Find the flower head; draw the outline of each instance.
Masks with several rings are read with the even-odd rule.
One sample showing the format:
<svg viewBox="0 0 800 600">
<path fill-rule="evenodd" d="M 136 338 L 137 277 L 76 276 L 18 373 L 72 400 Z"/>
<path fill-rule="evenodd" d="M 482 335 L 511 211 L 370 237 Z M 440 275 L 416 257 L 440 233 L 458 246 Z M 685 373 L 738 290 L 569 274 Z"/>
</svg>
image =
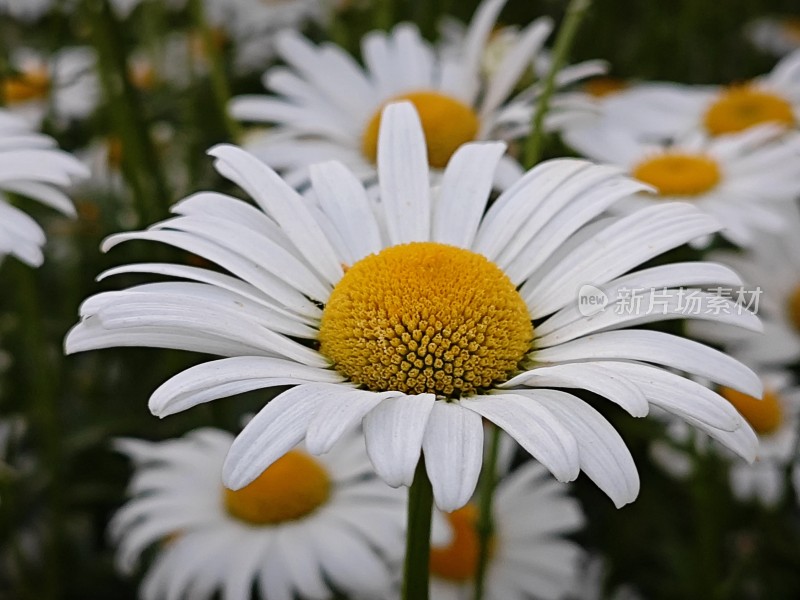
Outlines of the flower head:
<svg viewBox="0 0 800 600">
<path fill-rule="evenodd" d="M 308 182 L 308 165 L 332 158 L 344 162 L 362 181 L 374 180 L 375 174 L 378 134 L 383 106 L 390 102 L 408 101 L 414 104 L 424 128 L 430 167 L 442 170 L 460 145 L 476 140 L 518 139 L 528 131 L 535 99 L 541 90 L 535 84 L 514 96 L 517 83 L 529 72 L 533 58 L 541 49 L 553 25 L 546 17 L 536 20 L 519 33 L 499 66 L 489 75 L 480 67 L 493 27 L 505 0 L 485 0 L 480 6 L 462 39 L 439 51 L 424 40 L 415 26 L 404 22 L 388 33 L 373 31 L 361 41 L 366 71 L 336 45 L 315 46 L 296 33 L 287 32 L 278 37 L 276 48 L 288 67 L 275 67 L 265 72 L 264 83 L 277 96 L 243 96 L 232 100 L 231 113 L 240 120 L 275 124 L 276 129 L 248 142 L 248 149 L 274 168 L 283 171 L 287 180 L 296 186 Z M 561 86 L 604 69 L 599 63 L 588 63 L 563 69 L 558 80 Z M 511 157 L 504 157 L 497 175 L 500 185 L 519 177 L 519 167 Z"/>
<path fill-rule="evenodd" d="M 352 432 L 323 457 L 311 457 L 301 446 L 291 450 L 247 486 L 235 492 L 222 487 L 221 467 L 234 436 L 217 429 L 198 429 L 179 439 L 156 443 L 127 439 L 117 441 L 118 448 L 133 459 L 136 469 L 129 487 L 130 500 L 114 515 L 109 530 L 117 546 L 117 566 L 125 573 L 135 568 L 144 550 L 156 545 L 156 556 L 141 585 L 144 597 L 164 597 L 177 594 L 183 597 L 211 596 L 217 589 L 225 599 L 248 597 L 254 581 L 264 597 L 294 597 L 315 598 L 331 596 L 331 587 L 354 597 L 380 597 L 389 587 L 392 578 L 386 561 L 393 560 L 403 535 L 404 499 L 373 476 L 360 437 Z"/>
<path fill-rule="evenodd" d="M 625 132 L 609 128 L 598 128 L 573 131 L 569 137 L 570 143 L 583 154 L 593 159 L 618 165 L 637 179 L 653 187 L 656 194 L 639 194 L 628 202 L 619 204 L 620 209 L 634 209 L 664 201 L 687 201 L 716 218 L 723 226 L 721 235 L 739 246 L 755 246 L 765 235 L 788 230 L 783 218 L 784 206 L 793 202 L 800 193 L 800 162 L 795 160 L 800 150 L 800 133 L 784 134 L 778 126 L 764 125 L 739 133 L 709 139 L 703 136 L 690 136 L 668 145 L 640 142 Z M 709 237 L 696 241 L 697 246 L 707 244 Z"/>
<path fill-rule="evenodd" d="M 490 541 L 490 555 L 487 567 L 485 597 L 490 598 L 519 598 L 532 596 L 549 599 L 561 598 L 577 576 L 582 551 L 577 544 L 562 537 L 577 530 L 583 524 L 584 518 L 578 502 L 566 494 L 568 487 L 548 479 L 546 469 L 534 462 L 529 462 L 503 478 L 497 486 L 494 497 L 493 535 Z M 445 543 L 431 545 L 431 598 L 465 600 L 472 597 L 478 559 L 477 506 L 471 503 L 446 515 L 453 531 L 452 539 Z"/>
<path fill-rule="evenodd" d="M 81 308 L 82 321 L 66 337 L 67 352 L 122 345 L 145 345 L 193 350 L 229 357 L 195 366 L 166 382 L 151 396 L 150 410 L 162 417 L 223 396 L 278 385 L 294 385 L 267 404 L 235 439 L 226 461 L 223 480 L 233 489 L 242 488 L 304 438 L 311 454 L 323 454 L 344 434 L 362 423 L 370 458 L 379 475 L 392 486 L 409 485 L 422 451 L 438 507 L 450 512 L 470 500 L 482 465 L 483 417 L 504 429 L 562 481 L 574 479 L 582 468 L 619 506 L 636 498 L 639 483 L 633 461 L 621 438 L 596 410 L 564 388 L 583 388 L 607 397 L 638 417 L 645 415 L 651 402 L 679 415 L 748 458 L 755 452 L 755 435 L 730 404 L 715 393 L 663 367 L 697 374 L 752 395 L 760 395 L 760 381 L 750 370 L 720 352 L 670 334 L 626 327 L 654 321 L 684 317 L 674 301 L 683 285 L 741 282 L 731 270 L 701 262 L 631 270 L 665 251 L 719 229 L 715 220 L 688 204 L 662 203 L 595 227 L 589 223 L 606 208 L 646 187 L 613 169 L 578 160 L 550 161 L 530 171 L 488 206 L 495 170 L 505 148 L 501 143 L 467 144 L 454 153 L 437 188 L 431 189 L 424 133 L 412 104 L 402 103 L 388 106 L 382 118 L 378 155 L 380 203 L 373 202 L 355 176 L 339 163 L 324 163 L 311 168 L 312 195 L 304 199 L 254 156 L 230 145 L 213 148 L 217 169 L 253 196 L 259 208 L 220 194 L 199 193 L 174 206 L 176 217 L 141 232 L 111 236 L 104 248 L 135 238 L 171 244 L 215 262 L 229 273 L 169 264 L 124 265 L 107 273 L 152 272 L 190 280 L 149 284 L 90 297 Z M 584 318 L 577 302 L 578 289 L 589 280 L 601 287 L 613 308 L 625 286 L 664 288 L 673 301 L 662 311 L 634 314 L 609 310 Z M 758 329 L 758 320 L 751 314 L 723 311 L 695 316 Z"/>
</svg>

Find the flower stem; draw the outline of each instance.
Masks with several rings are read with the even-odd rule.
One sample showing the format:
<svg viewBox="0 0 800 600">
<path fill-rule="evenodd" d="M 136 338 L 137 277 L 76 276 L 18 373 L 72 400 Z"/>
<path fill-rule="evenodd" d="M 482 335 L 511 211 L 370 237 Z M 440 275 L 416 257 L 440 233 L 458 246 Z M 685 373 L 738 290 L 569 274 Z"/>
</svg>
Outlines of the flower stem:
<svg viewBox="0 0 800 600">
<path fill-rule="evenodd" d="M 497 480 L 496 467 L 499 449 L 500 431 L 498 427 L 491 425 L 491 436 L 488 454 L 484 462 L 481 480 L 480 499 L 478 521 L 476 525 L 479 543 L 479 550 L 478 561 L 474 584 L 474 600 L 482 600 L 484 592 L 486 571 L 488 563 L 491 540 L 494 530 L 492 515 L 492 501 Z"/>
<path fill-rule="evenodd" d="M 550 101 L 555 89 L 555 82 L 556 76 L 565 63 L 579 27 L 591 4 L 591 0 L 571 0 L 567 8 L 564 20 L 559 30 L 552 55 L 551 66 L 544 82 L 544 86 L 536 107 L 532 121 L 532 128 L 525 147 L 525 167 L 530 168 L 537 164 L 541 158 L 545 138 L 544 125 L 544 119 L 549 109 Z"/>
<path fill-rule="evenodd" d="M 423 457 L 421 457 L 417 466 L 413 482 L 409 490 L 407 537 L 402 600 L 428 600 L 429 594 L 429 573 L 430 537 L 433 499 L 432 487 L 426 471 Z"/>
<path fill-rule="evenodd" d="M 166 180 L 148 128 L 137 93 L 129 78 L 126 54 L 118 21 L 107 1 L 100 0 L 94 4 L 92 28 L 93 39 L 98 55 L 98 68 L 105 95 L 113 129 L 123 145 L 123 170 L 136 198 L 139 215 L 144 222 L 154 222 L 162 218 L 170 203 Z"/>
<path fill-rule="evenodd" d="M 240 125 L 228 114 L 228 104 L 231 97 L 230 89 L 226 76 L 221 54 L 214 38 L 214 34 L 207 20 L 203 0 L 190 0 L 189 5 L 192 18 L 202 37 L 204 49 L 209 62 L 211 87 L 214 98 L 220 118 L 231 141 L 235 142 L 240 139 Z"/>
<path fill-rule="evenodd" d="M 47 510 L 45 514 L 47 525 L 43 558 L 47 567 L 42 583 L 42 598 L 57 598 L 60 594 L 61 579 L 63 575 L 63 561 L 66 555 L 64 539 L 63 456 L 61 422 L 55 384 L 59 378 L 43 328 L 42 314 L 34 271 L 26 265 L 11 260 L 9 266 L 13 268 L 18 300 L 18 311 L 21 321 L 20 333 L 22 350 L 18 358 L 24 379 L 25 403 L 30 410 L 29 419 L 34 431 L 40 453 L 39 458 L 49 471 L 46 499 Z"/>
</svg>

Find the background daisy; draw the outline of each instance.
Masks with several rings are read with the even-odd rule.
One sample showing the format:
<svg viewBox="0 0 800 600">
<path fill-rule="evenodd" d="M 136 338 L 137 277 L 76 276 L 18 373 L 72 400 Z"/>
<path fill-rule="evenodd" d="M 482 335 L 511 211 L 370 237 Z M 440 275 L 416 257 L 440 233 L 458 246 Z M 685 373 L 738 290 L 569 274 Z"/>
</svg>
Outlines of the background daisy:
<svg viewBox="0 0 800 600">
<path fill-rule="evenodd" d="M 235 97 L 230 106 L 231 115 L 240 120 L 275 125 L 275 129 L 256 139 L 248 140 L 247 149 L 274 168 L 283 172 L 287 182 L 297 186 L 308 182 L 308 165 L 333 158 L 347 165 L 362 181 L 374 179 L 381 110 L 387 102 L 402 100 L 412 101 L 420 115 L 426 135 L 429 164 L 442 170 L 459 145 L 475 140 L 518 139 L 529 131 L 534 101 L 542 89 L 539 83 L 514 96 L 517 84 L 529 71 L 553 26 L 549 19 L 537 19 L 524 28 L 490 77 L 485 74 L 482 63 L 494 24 L 506 0 L 485 0 L 478 8 L 460 45 L 440 52 L 423 39 L 417 27 L 403 22 L 388 33 L 373 30 L 360 42 L 366 70 L 334 44 L 316 46 L 295 33 L 286 32 L 277 38 L 276 50 L 288 66 L 269 69 L 264 76 L 264 85 L 277 95 Z M 557 80 L 561 86 L 603 70 L 603 65 L 595 63 L 566 68 Z M 508 185 L 521 172 L 513 159 L 504 156 L 497 173 L 499 185 Z"/>
<path fill-rule="evenodd" d="M 75 210 L 68 196 L 58 188 L 68 186 L 75 181 L 88 176 L 88 171 L 76 158 L 55 148 L 55 141 L 50 137 L 33 132 L 21 119 L 5 110 L 0 110 L 0 259 L 9 254 L 32 266 L 40 266 L 44 259 L 42 248 L 45 243 L 45 233 L 34 220 L 11 202 L 17 197 L 32 198 L 67 215 L 74 216 Z"/>
<path fill-rule="evenodd" d="M 566 494 L 568 487 L 550 479 L 545 468 L 534 462 L 529 462 L 504 477 L 497 486 L 493 502 L 493 520 L 494 532 L 490 542 L 491 552 L 487 567 L 484 599 L 489 600 L 513 600 L 530 598 L 555 599 L 562 598 L 578 575 L 582 550 L 577 544 L 562 537 L 578 530 L 584 524 L 584 516 L 577 502 Z M 453 539 L 447 544 L 431 546 L 431 598 L 438 600 L 467 600 L 473 597 L 473 583 L 478 561 L 477 506 L 472 503 L 446 515 L 454 531 Z"/>
<path fill-rule="evenodd" d="M 688 201 L 717 219 L 723 226 L 721 235 L 739 246 L 753 246 L 769 233 L 789 230 L 783 218 L 783 205 L 793 203 L 800 193 L 800 134 L 783 135 L 778 127 L 766 125 L 740 133 L 710 139 L 699 135 L 688 136 L 669 145 L 644 143 L 618 129 L 600 128 L 573 130 L 566 135 L 567 142 L 585 156 L 606 163 L 618 165 L 633 177 L 653 187 L 656 194 L 639 194 L 617 207 L 631 210 L 666 201 Z M 705 237 L 697 241 L 697 245 L 707 245 L 711 238 Z"/>
<path fill-rule="evenodd" d="M 234 436 L 218 429 L 198 429 L 177 440 L 158 442 L 125 439 L 117 441 L 117 448 L 131 457 L 136 469 L 129 486 L 130 500 L 115 514 L 109 532 L 117 547 L 117 566 L 126 573 L 135 569 L 143 552 L 154 547 L 156 556 L 142 583 L 141 595 L 146 598 L 211 598 L 217 593 L 225 600 L 250 598 L 254 584 L 264 598 L 325 598 L 337 590 L 354 597 L 379 598 L 387 591 L 392 578 L 385 561 L 394 558 L 403 536 L 404 501 L 402 497 L 373 476 L 360 435 L 347 435 L 325 455 L 314 459 L 298 446 L 272 465 L 251 485 L 236 492 L 223 489 L 221 478 L 222 463 Z"/>
</svg>

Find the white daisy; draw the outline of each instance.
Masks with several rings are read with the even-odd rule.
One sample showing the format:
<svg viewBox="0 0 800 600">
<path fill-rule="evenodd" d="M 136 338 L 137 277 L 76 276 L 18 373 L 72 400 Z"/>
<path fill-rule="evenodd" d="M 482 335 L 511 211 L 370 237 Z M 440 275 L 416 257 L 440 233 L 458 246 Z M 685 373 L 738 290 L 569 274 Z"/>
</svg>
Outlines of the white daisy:
<svg viewBox="0 0 800 600">
<path fill-rule="evenodd" d="M 99 88 L 94 69 L 96 60 L 94 50 L 88 47 L 70 47 L 61 49 L 49 57 L 29 49 L 17 49 L 10 57 L 12 72 L 0 80 L 2 95 L 7 109 L 24 118 L 37 128 L 49 109 L 56 120 L 66 121 L 85 118 L 96 108 L 99 97 Z"/>
<path fill-rule="evenodd" d="M 378 164 L 381 204 L 372 204 L 355 176 L 338 163 L 323 163 L 310 170 L 317 205 L 305 199 L 258 159 L 231 145 L 212 148 L 218 171 L 251 194 L 261 210 L 219 193 L 201 192 L 175 205 L 176 217 L 142 231 L 107 238 L 104 249 L 135 239 L 164 242 L 206 258 L 231 274 L 170 264 L 127 265 L 105 273 L 152 272 L 193 281 L 155 283 L 93 296 L 81 305 L 82 320 L 67 336 L 66 351 L 141 345 L 186 349 L 229 357 L 193 367 L 164 383 L 150 399 L 151 411 L 162 417 L 217 398 L 273 385 L 294 385 L 267 404 L 244 429 L 232 446 L 224 471 L 226 486 L 240 489 L 303 438 L 312 454 L 323 453 L 345 432 L 363 423 L 369 455 L 379 475 L 392 486 L 410 485 L 422 450 L 438 507 L 450 512 L 470 500 L 482 464 L 483 416 L 505 430 L 561 480 L 573 480 L 582 468 L 619 506 L 637 497 L 639 481 L 631 456 L 616 431 L 588 403 L 558 388 L 583 388 L 607 397 L 636 416 L 645 416 L 650 402 L 678 414 L 748 458 L 756 451 L 755 435 L 729 403 L 710 390 L 661 367 L 670 367 L 703 376 L 753 395 L 761 394 L 759 377 L 733 359 L 704 345 L 664 333 L 625 326 L 680 317 L 676 302 L 657 312 L 636 316 L 608 310 L 584 319 L 577 304 L 578 289 L 588 280 L 601 287 L 613 308 L 621 287 L 663 287 L 674 301 L 681 285 L 740 285 L 732 270 L 708 263 L 682 263 L 628 273 L 646 260 L 718 228 L 716 221 L 686 203 L 662 203 L 589 229 L 583 226 L 617 201 L 644 188 L 613 169 L 578 160 L 549 161 L 530 171 L 487 207 L 495 169 L 506 148 L 502 143 L 468 144 L 458 150 L 432 193 L 423 129 L 410 102 L 388 106 L 382 118 Z M 696 316 L 758 329 L 758 319 L 745 311 Z"/>
<path fill-rule="evenodd" d="M 523 600 L 534 596 L 545 600 L 561 598 L 577 576 L 582 552 L 579 545 L 562 537 L 579 529 L 584 524 L 584 516 L 577 501 L 566 495 L 567 487 L 547 478 L 547 470 L 537 463 L 529 462 L 504 478 L 497 486 L 493 500 L 494 530 L 490 543 L 491 551 L 486 573 L 484 599 L 489 600 Z M 446 515 L 453 530 L 453 539 L 447 544 L 431 546 L 431 563 L 430 597 L 439 600 L 467 600 L 473 597 L 474 586 L 473 581 L 477 567 L 479 542 L 477 531 L 478 507 L 471 503 Z"/>
<path fill-rule="evenodd" d="M 617 95 L 604 114 L 601 126 L 626 131 L 641 139 L 651 141 L 672 140 L 698 131 L 711 136 L 741 132 L 756 125 L 771 123 L 787 128 L 796 128 L 800 122 L 800 49 L 784 57 L 771 72 L 742 84 L 727 86 L 695 86 L 663 82 L 655 82 L 638 85 Z"/>
<path fill-rule="evenodd" d="M 218 429 L 198 429 L 177 440 L 154 442 L 127 439 L 118 441 L 118 448 L 133 459 L 136 469 L 129 486 L 130 500 L 116 513 L 110 524 L 110 535 L 118 546 L 116 560 L 118 568 L 128 574 L 136 568 L 143 551 L 156 546 L 156 556 L 142 583 L 141 594 L 143 598 L 212 598 L 218 591 L 224 600 L 249 599 L 254 582 L 265 599 L 330 598 L 333 588 L 355 598 L 379 598 L 390 588 L 391 574 L 386 561 L 395 559 L 396 549 L 402 546 L 405 513 L 403 498 L 373 475 L 360 435 L 348 434 L 326 454 L 314 459 L 300 447 L 289 451 L 248 486 L 235 492 L 223 488 L 221 476 L 223 462 L 234 436 Z"/>
<path fill-rule="evenodd" d="M 669 145 L 655 144 L 638 141 L 626 132 L 614 129 L 589 128 L 573 131 L 566 138 L 574 148 L 589 158 L 620 166 L 632 176 L 652 186 L 657 194 L 639 194 L 616 207 L 621 210 L 633 210 L 665 201 L 688 201 L 714 217 L 724 226 L 720 234 L 739 246 L 753 246 L 767 233 L 786 230 L 782 204 L 792 203 L 800 193 L 800 134 L 784 135 L 779 127 L 764 124 L 741 133 L 711 138 L 699 135 L 693 135 Z M 706 235 L 696 243 L 701 246 L 711 241 Z"/>
<path fill-rule="evenodd" d="M 76 158 L 55 148 L 55 141 L 50 137 L 32 132 L 24 121 L 4 110 L 0 110 L 0 259 L 9 254 L 32 266 L 39 266 L 43 261 L 42 248 L 46 242 L 44 232 L 32 218 L 11 203 L 8 193 L 34 199 L 67 215 L 74 216 L 75 211 L 69 197 L 58 188 L 67 186 L 77 179 L 87 177 L 89 173 Z"/>
<path fill-rule="evenodd" d="M 740 273 L 747 284 L 747 289 L 742 300 L 756 308 L 764 327 L 763 335 L 744 333 L 740 330 L 722 325 L 709 327 L 699 321 L 688 324 L 691 335 L 723 346 L 726 351 L 745 363 L 755 367 L 770 367 L 783 366 L 800 359 L 800 242 L 796 233 L 800 230 L 800 212 L 794 204 L 786 204 L 780 214 L 785 227 L 785 234 L 760 236 L 758 243 L 744 252 L 716 251 L 709 255 L 710 260 L 732 267 Z"/>
<path fill-rule="evenodd" d="M 484 0 L 477 10 L 458 52 L 448 51 L 439 52 L 423 39 L 415 25 L 407 23 L 397 25 L 391 32 L 373 31 L 362 40 L 362 54 L 366 70 L 340 48 L 331 44 L 316 46 L 292 31 L 279 34 L 276 45 L 278 54 L 288 65 L 267 70 L 263 82 L 276 96 L 243 96 L 233 99 L 230 113 L 239 120 L 275 124 L 276 130 L 247 148 L 272 167 L 284 172 L 286 180 L 297 187 L 308 182 L 308 165 L 328 159 L 343 161 L 362 181 L 374 178 L 381 108 L 389 101 L 410 100 L 419 112 L 425 129 L 430 166 L 442 170 L 459 145 L 475 140 L 517 139 L 528 133 L 534 102 L 542 86 L 534 85 L 510 99 L 521 77 L 530 70 L 532 59 L 542 47 L 553 25 L 548 18 L 540 18 L 525 27 L 492 76 L 484 77 L 481 64 L 495 20 L 506 0 Z M 562 85 L 597 72 L 603 66 L 589 63 L 562 70 L 557 81 Z M 519 177 L 519 167 L 511 157 L 503 157 L 497 180 L 501 187 Z"/>
</svg>

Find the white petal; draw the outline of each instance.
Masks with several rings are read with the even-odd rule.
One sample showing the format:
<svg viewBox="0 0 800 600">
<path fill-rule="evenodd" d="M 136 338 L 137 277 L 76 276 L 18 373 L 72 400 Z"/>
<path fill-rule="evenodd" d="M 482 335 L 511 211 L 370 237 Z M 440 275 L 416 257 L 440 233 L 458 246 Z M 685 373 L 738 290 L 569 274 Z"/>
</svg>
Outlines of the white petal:
<svg viewBox="0 0 800 600">
<path fill-rule="evenodd" d="M 218 171 L 224 176 L 230 179 L 247 191 L 266 213 L 272 216 L 310 265 L 331 284 L 335 284 L 342 277 L 342 267 L 336 260 L 334 251 L 318 224 L 309 211 L 302 197 L 296 192 L 271 169 L 252 155 L 237 147 L 228 145 L 218 145 L 207 152 L 218 159 L 215 164 Z"/>
<path fill-rule="evenodd" d="M 713 218 L 685 203 L 667 203 L 645 208 L 618 220 L 571 252 L 547 273 L 528 281 L 521 292 L 529 307 L 533 318 L 541 318 L 561 308 L 577 297 L 577 289 L 584 284 L 601 285 L 651 258 L 687 242 L 699 236 L 717 231 L 720 227 Z"/>
<path fill-rule="evenodd" d="M 323 454 L 331 450 L 334 445 L 344 435 L 360 424 L 366 414 L 380 404 L 383 399 L 404 396 L 401 392 L 392 391 L 380 393 L 343 387 L 332 394 L 330 398 L 320 405 L 308 428 L 306 436 L 306 448 L 313 454 Z"/>
<path fill-rule="evenodd" d="M 531 356 L 536 362 L 555 363 L 597 359 L 625 359 L 656 363 L 697 375 L 757 397 L 761 396 L 763 388 L 760 378 L 750 369 L 729 356 L 702 344 L 663 332 L 640 330 L 624 330 L 598 333 L 557 346 L 534 351 Z"/>
<path fill-rule="evenodd" d="M 385 211 L 385 223 L 391 244 L 395 245 L 416 241 L 428 241 L 430 237 L 430 219 L 431 215 L 429 171 L 424 133 L 415 108 L 410 102 L 401 102 L 388 105 L 383 111 L 380 127 L 378 154 L 378 169 L 381 201 Z"/>
<path fill-rule="evenodd" d="M 407 486 L 411 485 L 420 455 L 424 434 L 435 400 L 434 394 L 422 394 L 384 399 L 379 406 L 369 412 L 363 421 L 364 431 L 368 454 L 378 475 L 392 487 Z"/>
<path fill-rule="evenodd" d="M 581 469 L 611 498 L 617 508 L 633 501 L 639 493 L 639 478 L 632 456 L 622 439 L 613 427 L 604 419 L 602 415 L 581 399 L 565 393 L 551 390 L 530 391 L 543 404 L 561 418 L 561 422 L 572 431 L 579 445 Z"/>
<path fill-rule="evenodd" d="M 579 451 L 578 444 L 574 437 L 554 415 L 535 400 L 510 393 L 503 393 L 490 396 L 478 396 L 461 400 L 461 404 L 491 421 L 509 434 L 528 452 L 548 468 L 559 481 L 572 481 L 579 475 Z"/>
<path fill-rule="evenodd" d="M 383 246 L 379 228 L 365 190 L 356 177 L 339 162 L 329 162 L 310 166 L 311 182 L 322 209 L 336 227 L 350 250 L 353 260 L 357 261 L 366 256 L 380 251 Z"/>
<path fill-rule="evenodd" d="M 323 384 L 304 384 L 293 388 L 279 395 L 262 408 L 235 439 L 227 456 L 223 468 L 223 484 L 234 491 L 243 488 L 259 476 L 275 461 L 299 443 L 303 438 L 319 403 L 324 401 L 336 386 Z"/>
<path fill-rule="evenodd" d="M 649 411 L 647 399 L 641 389 L 625 378 L 617 375 L 606 368 L 606 360 L 597 362 L 582 362 L 538 367 L 520 374 L 498 387 L 511 388 L 521 385 L 538 388 L 557 387 L 584 389 L 610 399 L 635 417 L 645 417 Z"/>
<path fill-rule="evenodd" d="M 335 371 L 306 366 L 286 360 L 263 357 L 241 356 L 201 363 L 178 374 L 160 386 L 152 395 L 149 402 L 149 408 L 154 415 L 162 417 L 179 412 L 208 401 L 257 389 L 269 387 L 315 382 L 324 383 L 338 383 L 344 379 Z"/>
<path fill-rule="evenodd" d="M 433 493 L 438 509 L 447 512 L 451 512 L 465 505 L 471 498 L 476 486 L 480 474 L 483 455 L 483 427 L 480 415 L 472 411 L 464 409 L 458 402 L 440 402 L 435 403 L 429 419 L 423 442 L 426 469 L 433 488 Z"/>
<path fill-rule="evenodd" d="M 482 144 L 465 144 L 456 151 L 448 163 L 444 173 L 439 196 L 434 206 L 432 241 L 470 249 L 482 217 L 492 188 L 493 176 L 498 162 L 507 148 L 503 142 Z"/>
</svg>

